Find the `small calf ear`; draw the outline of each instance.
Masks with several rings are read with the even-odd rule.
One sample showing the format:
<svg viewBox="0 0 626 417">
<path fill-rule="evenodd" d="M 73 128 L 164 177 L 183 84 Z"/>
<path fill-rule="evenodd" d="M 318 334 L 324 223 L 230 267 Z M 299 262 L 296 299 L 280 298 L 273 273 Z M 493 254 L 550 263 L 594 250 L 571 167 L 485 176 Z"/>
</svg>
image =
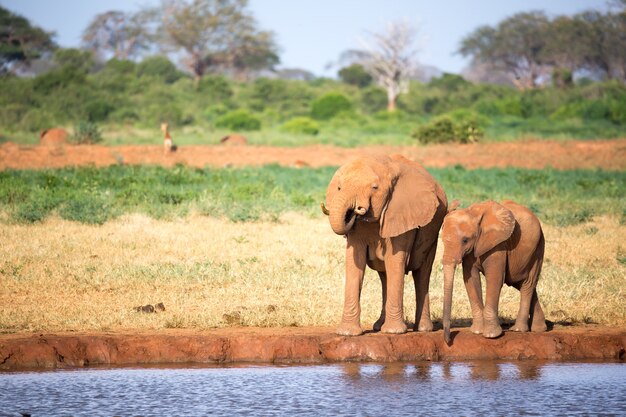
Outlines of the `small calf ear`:
<svg viewBox="0 0 626 417">
<path fill-rule="evenodd" d="M 478 210 L 481 216 L 479 227 L 480 233 L 474 249 L 474 254 L 477 258 L 483 255 L 494 247 L 510 238 L 514 230 L 516 222 L 512 212 L 503 206 L 493 201 L 489 201 L 479 205 Z"/>
<path fill-rule="evenodd" d="M 447 212 L 449 213 L 456 210 L 459 206 L 460 205 L 460 201 L 457 199 L 455 199 L 449 204 Z"/>
</svg>

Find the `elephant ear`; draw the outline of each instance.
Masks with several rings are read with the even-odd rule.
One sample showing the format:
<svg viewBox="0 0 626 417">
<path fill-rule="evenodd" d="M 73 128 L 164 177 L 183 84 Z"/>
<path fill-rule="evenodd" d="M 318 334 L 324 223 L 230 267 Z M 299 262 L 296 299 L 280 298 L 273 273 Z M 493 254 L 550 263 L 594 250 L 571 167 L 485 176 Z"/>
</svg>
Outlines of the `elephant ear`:
<svg viewBox="0 0 626 417">
<path fill-rule="evenodd" d="M 513 232 L 515 227 L 516 221 L 512 212 L 503 206 L 493 201 L 488 201 L 480 205 L 480 209 L 482 216 L 479 223 L 480 233 L 474 249 L 474 256 L 480 257 L 499 244 L 509 239 Z"/>
<path fill-rule="evenodd" d="M 433 219 L 439 204 L 434 180 L 422 166 L 399 155 L 393 155 L 391 159 L 392 170 L 395 174 L 394 184 L 390 193 L 388 202 L 382 216 L 380 232 L 381 237 L 386 238 L 398 236 L 410 230 L 425 226 Z"/>
</svg>

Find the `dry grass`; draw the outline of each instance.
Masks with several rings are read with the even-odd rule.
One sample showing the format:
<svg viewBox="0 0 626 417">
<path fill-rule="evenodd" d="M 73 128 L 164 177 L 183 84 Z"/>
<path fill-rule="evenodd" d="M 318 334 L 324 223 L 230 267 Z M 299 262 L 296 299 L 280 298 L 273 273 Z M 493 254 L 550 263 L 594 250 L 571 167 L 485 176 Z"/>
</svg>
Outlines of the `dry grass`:
<svg viewBox="0 0 626 417">
<path fill-rule="evenodd" d="M 340 319 L 343 294 L 343 239 L 333 234 L 325 219 L 289 214 L 274 223 L 232 223 L 226 220 L 193 216 L 174 221 L 158 221 L 139 215 L 130 215 L 100 226 L 91 226 L 52 218 L 38 225 L 0 225 L 0 332 L 85 330 L 148 329 L 175 327 L 207 328 L 240 325 L 252 326 L 333 325 Z M 586 224 L 564 228 L 546 227 L 547 251 L 539 293 L 548 319 L 553 321 L 594 322 L 610 325 L 626 325 L 626 266 L 623 262 L 626 250 L 626 227 L 613 218 L 601 216 Z M 368 270 L 363 291 L 363 326 L 369 326 L 377 317 L 380 306 L 380 289 L 377 275 Z M 434 319 L 442 316 L 442 275 L 439 249 L 431 284 L 431 305 Z M 469 318 L 469 305 L 461 279 L 456 276 L 453 317 Z M 517 291 L 505 287 L 501 302 L 501 315 L 506 318 L 515 317 L 519 297 Z M 414 292 L 411 280 L 406 278 L 406 317 L 414 316 Z M 164 302 L 167 311 L 151 314 L 135 312 L 133 307 Z"/>
</svg>

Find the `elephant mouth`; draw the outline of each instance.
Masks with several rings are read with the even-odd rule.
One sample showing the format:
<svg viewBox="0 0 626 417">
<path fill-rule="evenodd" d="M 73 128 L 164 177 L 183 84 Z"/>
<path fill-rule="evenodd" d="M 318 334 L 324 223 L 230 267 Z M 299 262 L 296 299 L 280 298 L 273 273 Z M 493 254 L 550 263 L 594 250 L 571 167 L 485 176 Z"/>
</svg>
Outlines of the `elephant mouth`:
<svg viewBox="0 0 626 417">
<path fill-rule="evenodd" d="M 377 219 L 372 215 L 371 210 L 369 210 L 363 214 L 359 214 L 353 209 L 348 209 L 346 213 L 344 218 L 344 222 L 346 225 L 353 226 L 355 222 L 364 222 L 368 223 L 377 221 Z"/>
<path fill-rule="evenodd" d="M 351 223 L 356 215 L 355 210 L 351 208 L 347 210 L 345 215 L 344 218 L 344 222 L 346 225 Z"/>
</svg>

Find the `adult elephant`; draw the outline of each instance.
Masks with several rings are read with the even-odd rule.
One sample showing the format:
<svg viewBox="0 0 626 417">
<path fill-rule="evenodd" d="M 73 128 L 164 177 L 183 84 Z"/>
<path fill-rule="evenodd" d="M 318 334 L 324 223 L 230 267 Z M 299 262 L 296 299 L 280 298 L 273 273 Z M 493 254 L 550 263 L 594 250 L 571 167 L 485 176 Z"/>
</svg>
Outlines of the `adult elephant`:
<svg viewBox="0 0 626 417">
<path fill-rule="evenodd" d="M 454 274 L 456 266 L 462 262 L 464 280 L 471 307 L 473 317 L 471 331 L 487 338 L 495 338 L 502 334 L 498 316 L 498 306 L 501 289 L 504 283 L 520 290 L 520 305 L 513 331 L 529 331 L 529 325 L 532 331 L 542 332 L 546 330 L 545 317 L 538 298 L 536 288 L 543 262 L 545 242 L 540 222 L 528 208 L 509 200 L 499 203 L 488 201 L 472 205 L 465 209 L 451 212 L 443 221 L 442 238 L 444 249 L 443 259 L 444 281 L 444 310 L 443 314 L 444 336 L 446 343 L 450 344 L 450 322 Z M 483 306 L 480 272 L 486 276 L 486 300 Z"/>
<path fill-rule="evenodd" d="M 337 330 L 337 334 L 355 336 L 363 333 L 360 323 L 360 295 L 366 265 L 378 272 L 382 286 L 382 307 L 380 316 L 372 328 L 388 333 L 403 333 L 408 330 L 404 321 L 403 300 L 404 276 L 411 270 L 416 290 L 415 331 L 432 331 L 428 291 L 431 271 L 436 250 L 438 233 L 447 210 L 447 200 L 443 189 L 422 166 L 399 155 L 359 158 L 339 168 L 328 185 L 325 206 L 322 202 L 322 209 L 329 217 L 330 224 L 334 232 L 347 238 L 345 269 L 345 293 L 342 320 Z"/>
</svg>

